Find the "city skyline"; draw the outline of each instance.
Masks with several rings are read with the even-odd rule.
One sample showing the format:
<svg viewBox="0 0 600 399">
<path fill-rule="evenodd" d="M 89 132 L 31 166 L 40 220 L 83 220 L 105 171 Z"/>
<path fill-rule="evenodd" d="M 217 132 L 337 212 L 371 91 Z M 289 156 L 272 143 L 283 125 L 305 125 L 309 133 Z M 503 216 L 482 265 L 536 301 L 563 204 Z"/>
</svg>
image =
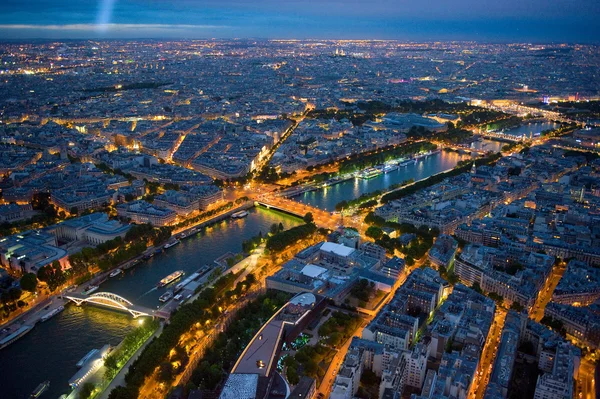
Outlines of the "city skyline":
<svg viewBox="0 0 600 399">
<path fill-rule="evenodd" d="M 594 1 L 559 1 L 501 2 L 463 0 L 451 3 L 438 0 L 424 4 L 386 0 L 342 2 L 335 0 L 279 3 L 271 0 L 263 0 L 250 3 L 234 0 L 220 2 L 188 0 L 169 2 L 157 0 L 149 2 L 106 0 L 88 3 L 80 3 L 67 0 L 52 2 L 41 0 L 25 3 L 9 0 L 0 5 L 0 35 L 6 40 L 49 39 L 135 39 L 150 38 L 181 39 L 213 38 L 320 39 L 391 39 L 403 41 L 442 41 L 461 40 L 488 42 L 560 42 L 599 43 L 600 39 L 595 23 L 600 15 L 600 5 Z"/>
<path fill-rule="evenodd" d="M 600 397 L 600 217 L 600 43 L 598 0 L 431 0 L 425 3 L 402 0 L 172 0 L 4 0 L 0 5 L 0 398 L 143 399 L 594 399 Z"/>
</svg>

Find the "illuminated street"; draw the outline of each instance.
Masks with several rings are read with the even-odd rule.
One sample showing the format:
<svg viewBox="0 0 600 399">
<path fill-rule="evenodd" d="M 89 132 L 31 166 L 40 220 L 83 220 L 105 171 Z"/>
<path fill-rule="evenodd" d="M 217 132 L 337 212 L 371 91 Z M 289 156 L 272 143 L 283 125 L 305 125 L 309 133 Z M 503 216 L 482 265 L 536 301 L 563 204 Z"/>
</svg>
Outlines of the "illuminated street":
<svg viewBox="0 0 600 399">
<path fill-rule="evenodd" d="M 7 0 L 0 7 L 0 398 L 123 399 L 432 399 L 595 399 L 600 345 L 600 45 L 598 1 L 438 0 L 431 3 L 379 0 L 335 1 L 144 1 Z"/>
</svg>

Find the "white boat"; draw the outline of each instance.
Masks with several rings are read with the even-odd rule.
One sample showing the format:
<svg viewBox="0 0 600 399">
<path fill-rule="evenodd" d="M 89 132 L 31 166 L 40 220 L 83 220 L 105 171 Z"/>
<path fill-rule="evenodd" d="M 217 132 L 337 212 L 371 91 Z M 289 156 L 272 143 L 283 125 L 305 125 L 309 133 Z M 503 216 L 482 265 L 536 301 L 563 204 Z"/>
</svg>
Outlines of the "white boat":
<svg viewBox="0 0 600 399">
<path fill-rule="evenodd" d="M 367 179 L 367 180 L 378 176 L 382 174 L 382 171 L 376 168 L 372 167 L 366 169 L 361 173 L 359 177 L 363 179 Z"/>
<path fill-rule="evenodd" d="M 169 301 L 172 297 L 173 299 L 173 294 L 171 291 L 167 291 L 159 297 L 159 301 L 164 302 L 162 303 Z"/>
<path fill-rule="evenodd" d="M 115 277 L 122 273 L 123 272 L 122 269 L 118 268 L 119 269 L 116 269 L 109 274 L 109 277 Z"/>
<path fill-rule="evenodd" d="M 83 295 L 88 295 L 94 292 L 99 289 L 99 286 L 95 285 L 90 285 L 83 291 L 82 292 Z"/>
<path fill-rule="evenodd" d="M 40 319 L 43 323 L 44 322 L 48 320 L 57 314 L 63 311 L 64 309 L 64 305 L 63 307 L 62 305 L 57 308 L 56 308 L 42 316 Z"/>
<path fill-rule="evenodd" d="M 37 398 L 40 396 L 48 389 L 50 385 L 50 381 L 46 380 L 37 386 L 33 392 L 31 393 L 30 398 L 35 399 L 33 398 Z"/>
<path fill-rule="evenodd" d="M 398 169 L 398 165 L 394 164 L 389 164 L 385 166 L 384 165 L 383 171 L 384 173 L 388 173 L 390 172 Z"/>
<path fill-rule="evenodd" d="M 76 367 L 80 368 L 93 356 L 100 350 L 96 349 L 92 349 L 82 358 L 76 363 Z"/>
<path fill-rule="evenodd" d="M 247 211 L 238 211 L 240 212 L 233 213 L 231 216 L 231 218 L 243 218 L 249 215 Z"/>
<path fill-rule="evenodd" d="M 24 325 L 21 327 L 16 331 L 12 333 L 0 340 L 0 349 L 2 349 L 11 344 L 26 334 L 30 332 L 33 328 L 32 326 L 28 325 Z"/>
<path fill-rule="evenodd" d="M 172 241 L 164 245 L 164 249 L 167 249 L 172 247 L 180 243 L 181 241 L 177 239 L 174 241 Z"/>
<path fill-rule="evenodd" d="M 179 278 L 186 273 L 183 272 L 185 271 L 180 270 L 175 272 L 174 272 L 162 279 L 161 279 L 157 285 L 159 288 L 167 285 Z"/>
</svg>

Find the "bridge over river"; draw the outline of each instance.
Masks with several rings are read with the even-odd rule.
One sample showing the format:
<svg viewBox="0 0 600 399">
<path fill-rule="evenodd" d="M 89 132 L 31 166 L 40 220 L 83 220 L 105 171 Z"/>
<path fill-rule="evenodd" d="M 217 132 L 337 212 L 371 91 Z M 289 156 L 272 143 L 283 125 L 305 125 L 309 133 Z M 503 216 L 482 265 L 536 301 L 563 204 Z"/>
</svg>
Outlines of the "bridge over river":
<svg viewBox="0 0 600 399">
<path fill-rule="evenodd" d="M 136 305 L 121 296 L 108 292 L 99 292 L 88 296 L 78 293 L 71 293 L 64 296 L 79 306 L 84 303 L 88 303 L 120 311 L 128 312 L 135 318 L 142 316 L 146 316 L 166 318 L 169 317 L 159 311 Z"/>
</svg>

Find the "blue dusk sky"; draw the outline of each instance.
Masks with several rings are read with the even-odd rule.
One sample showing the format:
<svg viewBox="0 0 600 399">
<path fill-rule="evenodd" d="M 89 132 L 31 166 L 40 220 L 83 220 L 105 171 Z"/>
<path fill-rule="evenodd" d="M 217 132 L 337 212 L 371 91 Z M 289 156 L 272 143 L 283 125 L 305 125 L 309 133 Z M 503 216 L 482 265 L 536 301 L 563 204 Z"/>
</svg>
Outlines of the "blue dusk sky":
<svg viewBox="0 0 600 399">
<path fill-rule="evenodd" d="M 0 0 L 0 39 L 139 38 L 282 38 L 353 39 L 442 40 L 472 40 L 490 42 L 506 42 L 511 41 L 600 43 L 600 0 L 300 0 L 17 0 Z"/>
</svg>

